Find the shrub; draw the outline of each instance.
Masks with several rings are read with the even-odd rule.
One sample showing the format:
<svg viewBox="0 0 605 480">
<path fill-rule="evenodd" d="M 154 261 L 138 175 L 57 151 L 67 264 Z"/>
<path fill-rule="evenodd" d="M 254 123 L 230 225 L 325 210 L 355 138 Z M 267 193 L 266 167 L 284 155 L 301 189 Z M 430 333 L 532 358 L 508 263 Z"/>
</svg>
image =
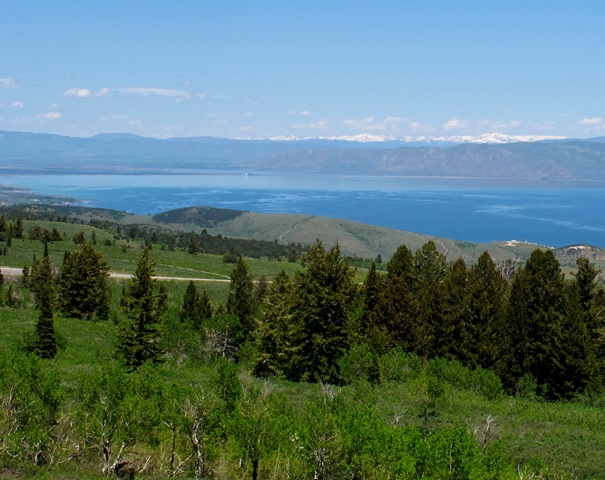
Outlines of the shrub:
<svg viewBox="0 0 605 480">
<path fill-rule="evenodd" d="M 405 352 L 399 347 L 381 356 L 378 360 L 380 379 L 383 382 L 405 382 L 411 379 L 416 378 L 423 368 L 422 360 L 415 354 L 409 354 Z"/>
</svg>

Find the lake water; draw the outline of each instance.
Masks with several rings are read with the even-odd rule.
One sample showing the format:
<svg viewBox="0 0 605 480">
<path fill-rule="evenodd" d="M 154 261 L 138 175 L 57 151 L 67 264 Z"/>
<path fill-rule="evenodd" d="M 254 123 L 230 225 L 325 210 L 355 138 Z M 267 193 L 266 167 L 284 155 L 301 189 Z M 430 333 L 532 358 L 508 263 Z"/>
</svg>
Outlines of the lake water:
<svg viewBox="0 0 605 480">
<path fill-rule="evenodd" d="M 212 174 L 166 175 L 29 175 L 0 177 L 0 184 L 25 187 L 40 193 L 72 196 L 83 200 L 87 206 L 102 207 L 142 214 L 153 214 L 172 209 L 197 205 L 245 210 L 263 213 L 291 213 L 327 216 L 432 235 L 475 242 L 486 242 L 509 240 L 523 240 L 551 246 L 561 246 L 585 243 L 605 248 L 605 188 L 574 188 L 570 185 L 534 182 L 511 187 L 500 181 L 396 177 L 365 177 L 325 175 L 257 174 L 243 175 L 217 172 Z"/>
</svg>

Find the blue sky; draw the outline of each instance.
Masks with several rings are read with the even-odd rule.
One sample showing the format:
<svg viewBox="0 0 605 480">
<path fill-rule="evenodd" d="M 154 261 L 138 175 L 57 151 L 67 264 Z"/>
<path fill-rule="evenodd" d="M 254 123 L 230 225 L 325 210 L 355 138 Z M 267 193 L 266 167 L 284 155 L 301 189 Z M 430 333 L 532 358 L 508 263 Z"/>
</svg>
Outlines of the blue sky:
<svg viewBox="0 0 605 480">
<path fill-rule="evenodd" d="M 44 132 L 87 137 L 102 132 L 128 132 L 152 137 L 207 136 L 250 138 L 336 136 L 366 134 L 394 137 L 498 134 L 585 137 L 605 135 L 605 1 L 486 0 L 306 1 L 101 0 L 97 1 L 1 0 L 0 13 L 0 130 Z"/>
</svg>

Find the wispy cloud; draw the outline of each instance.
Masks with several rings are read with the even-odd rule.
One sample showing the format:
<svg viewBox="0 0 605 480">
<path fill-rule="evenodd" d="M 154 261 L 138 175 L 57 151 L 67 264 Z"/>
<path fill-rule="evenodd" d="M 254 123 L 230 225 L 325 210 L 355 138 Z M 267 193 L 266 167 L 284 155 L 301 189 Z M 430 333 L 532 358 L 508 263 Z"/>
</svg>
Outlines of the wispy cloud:
<svg viewBox="0 0 605 480">
<path fill-rule="evenodd" d="M 16 79 L 10 78 L 0 78 L 0 88 L 15 88 L 17 87 L 17 83 Z"/>
<path fill-rule="evenodd" d="M 64 96 L 75 96 L 81 98 L 85 98 L 91 96 L 92 94 L 91 90 L 84 88 L 74 88 L 67 90 L 64 94 Z"/>
<path fill-rule="evenodd" d="M 523 122 L 519 120 L 505 121 L 507 120 L 495 120 L 485 119 L 477 122 L 478 126 L 487 128 L 493 131 L 504 131 L 513 128 L 517 128 L 523 125 Z"/>
<path fill-rule="evenodd" d="M 593 117 L 589 118 L 584 118 L 579 121 L 578 122 L 579 125 L 584 126 L 598 126 L 603 125 L 604 121 L 603 117 Z"/>
<path fill-rule="evenodd" d="M 95 96 L 120 95 L 140 96 L 147 97 L 154 96 L 175 98 L 176 99 L 188 99 L 192 97 L 191 92 L 179 90 L 158 88 L 136 87 L 130 87 L 126 88 L 103 88 L 94 94 Z"/>
<path fill-rule="evenodd" d="M 24 103 L 20 101 L 15 101 L 17 102 L 13 102 L 10 106 L 12 108 L 19 109 L 24 107 Z"/>
<path fill-rule="evenodd" d="M 361 119 L 345 119 L 342 124 L 350 128 L 348 129 L 364 132 L 372 131 L 375 132 L 384 132 L 388 131 L 392 133 L 398 129 L 400 125 L 406 122 L 406 118 L 395 116 L 388 116 L 383 119 L 379 120 L 374 117 L 368 117 Z"/>
<path fill-rule="evenodd" d="M 453 118 L 448 121 L 442 125 L 443 128 L 447 130 L 454 130 L 466 128 L 468 126 L 468 122 L 465 120 L 460 119 L 456 118 Z"/>
<path fill-rule="evenodd" d="M 188 100 L 194 97 L 199 98 L 205 98 L 205 94 L 194 93 L 183 90 L 143 87 L 136 87 L 114 88 L 105 87 L 94 91 L 87 88 L 71 88 L 64 93 L 64 96 L 74 96 L 80 98 L 96 97 L 115 96 L 128 96 L 157 97 L 164 97 L 173 98 L 178 101 Z"/>
<path fill-rule="evenodd" d="M 323 129 L 327 127 L 329 122 L 325 119 L 320 119 L 316 122 L 307 123 L 292 125 L 293 128 L 308 129 Z"/>
<path fill-rule="evenodd" d="M 56 120 L 61 118 L 62 116 L 60 112 L 47 112 L 49 113 L 42 114 L 38 114 L 36 117 L 41 120 Z"/>
<path fill-rule="evenodd" d="M 298 115 L 303 116 L 310 116 L 313 114 L 309 111 L 305 111 L 307 110 L 303 111 L 302 111 L 298 113 Z"/>
</svg>

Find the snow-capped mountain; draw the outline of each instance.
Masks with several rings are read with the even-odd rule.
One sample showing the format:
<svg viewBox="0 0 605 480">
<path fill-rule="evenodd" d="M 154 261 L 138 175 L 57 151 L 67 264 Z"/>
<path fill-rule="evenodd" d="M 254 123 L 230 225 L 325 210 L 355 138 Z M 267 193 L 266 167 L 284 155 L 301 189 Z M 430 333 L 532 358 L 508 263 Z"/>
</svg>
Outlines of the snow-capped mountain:
<svg viewBox="0 0 605 480">
<path fill-rule="evenodd" d="M 461 144 L 465 143 L 492 144 L 501 144 L 523 142 L 533 142 L 555 140 L 563 140 L 568 137 L 556 136 L 526 135 L 510 135 L 499 133 L 488 133 L 475 136 L 468 135 L 431 137 L 423 136 L 413 136 L 399 137 L 362 133 L 355 135 L 348 135 L 309 137 L 302 138 L 291 136 L 281 136 L 269 138 L 270 140 L 277 141 L 323 140 L 344 141 L 365 143 L 382 142 L 398 142 L 414 144 Z"/>
</svg>

